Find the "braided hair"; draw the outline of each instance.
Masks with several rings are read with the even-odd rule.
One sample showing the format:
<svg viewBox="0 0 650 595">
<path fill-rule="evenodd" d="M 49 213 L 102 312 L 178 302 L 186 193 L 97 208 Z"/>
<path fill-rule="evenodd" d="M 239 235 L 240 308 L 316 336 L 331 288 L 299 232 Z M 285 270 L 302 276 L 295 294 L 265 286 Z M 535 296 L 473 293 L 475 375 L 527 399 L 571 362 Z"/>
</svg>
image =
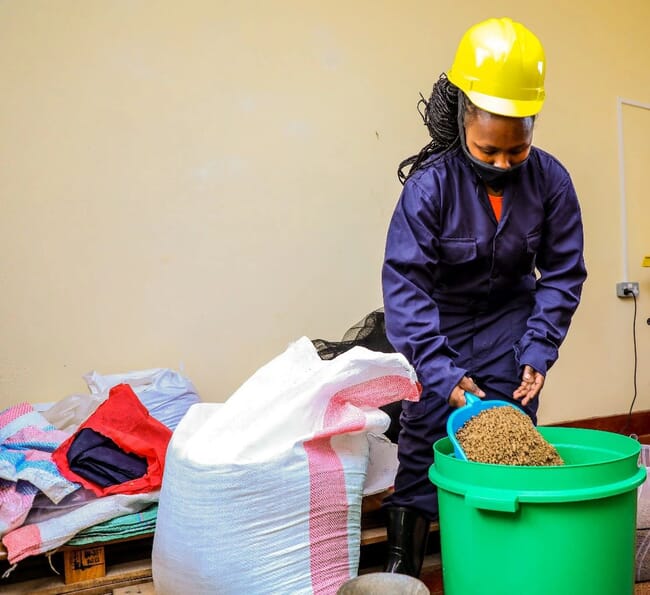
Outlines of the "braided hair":
<svg viewBox="0 0 650 595">
<path fill-rule="evenodd" d="M 421 95 L 416 108 L 420 114 L 432 140 L 420 150 L 418 154 L 409 157 L 400 163 L 397 172 L 398 178 L 403 185 L 407 178 L 420 168 L 426 159 L 435 154 L 442 155 L 459 144 L 458 109 L 459 97 L 463 97 L 464 104 L 464 94 L 459 91 L 458 87 L 449 81 L 445 73 L 442 73 L 434 85 L 428 101 Z M 407 166 L 411 166 L 407 174 L 403 171 Z"/>
<path fill-rule="evenodd" d="M 442 73 L 434 84 L 428 102 L 421 94 L 417 107 L 432 140 L 420 150 L 418 154 L 409 157 L 400 163 L 397 172 L 398 178 L 402 184 L 414 173 L 421 168 L 426 160 L 433 155 L 440 157 L 460 144 L 460 132 L 467 117 L 472 117 L 483 110 L 472 103 L 462 90 L 449 81 L 446 74 Z M 527 124 L 532 128 L 537 119 L 537 115 L 523 117 Z M 408 174 L 402 171 L 409 165 Z"/>
</svg>

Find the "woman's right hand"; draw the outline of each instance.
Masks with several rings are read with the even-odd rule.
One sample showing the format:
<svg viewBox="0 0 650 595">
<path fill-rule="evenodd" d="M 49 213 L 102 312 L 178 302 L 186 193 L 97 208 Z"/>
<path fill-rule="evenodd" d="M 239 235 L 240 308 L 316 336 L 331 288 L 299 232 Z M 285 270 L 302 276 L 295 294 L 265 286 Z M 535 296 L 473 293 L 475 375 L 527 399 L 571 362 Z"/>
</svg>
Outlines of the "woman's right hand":
<svg viewBox="0 0 650 595">
<path fill-rule="evenodd" d="M 457 408 L 466 405 L 465 392 L 469 392 L 481 398 L 485 397 L 485 393 L 475 384 L 471 377 L 463 376 L 463 377 L 458 384 L 452 391 L 448 400 L 449 404 L 453 407 Z"/>
</svg>

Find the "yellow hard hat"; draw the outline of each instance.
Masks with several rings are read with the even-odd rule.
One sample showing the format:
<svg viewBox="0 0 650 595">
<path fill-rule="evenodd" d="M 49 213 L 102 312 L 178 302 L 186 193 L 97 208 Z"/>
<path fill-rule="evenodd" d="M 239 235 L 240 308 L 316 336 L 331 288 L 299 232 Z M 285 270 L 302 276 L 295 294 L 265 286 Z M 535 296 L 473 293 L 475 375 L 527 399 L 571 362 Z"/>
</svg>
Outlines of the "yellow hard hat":
<svg viewBox="0 0 650 595">
<path fill-rule="evenodd" d="M 448 79 L 465 93 L 473 104 L 488 112 L 515 117 L 524 117 L 536 114 L 541 110 L 544 101 L 545 57 L 543 46 L 537 37 L 523 25 L 508 18 L 492 18 L 473 26 L 464 34 L 459 44 L 453 64 L 447 75 Z"/>
</svg>

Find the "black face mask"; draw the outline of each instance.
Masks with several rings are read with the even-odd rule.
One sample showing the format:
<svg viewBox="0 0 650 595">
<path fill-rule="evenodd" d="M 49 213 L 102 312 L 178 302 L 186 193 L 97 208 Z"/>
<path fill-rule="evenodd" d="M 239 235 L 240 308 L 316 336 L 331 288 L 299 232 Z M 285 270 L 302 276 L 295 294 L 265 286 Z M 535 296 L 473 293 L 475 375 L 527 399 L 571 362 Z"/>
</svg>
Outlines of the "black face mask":
<svg viewBox="0 0 650 595">
<path fill-rule="evenodd" d="M 487 186 L 493 190 L 499 192 L 503 191 L 506 186 L 518 177 L 520 168 L 527 162 L 528 157 L 519 163 L 506 169 L 500 168 L 479 160 L 470 153 L 466 143 L 465 130 L 463 119 L 463 112 L 459 102 L 458 119 L 458 123 L 460 143 L 463 151 L 475 172 Z"/>
<path fill-rule="evenodd" d="M 462 148 L 472 167 L 477 174 L 489 188 L 499 192 L 503 190 L 506 186 L 518 177 L 520 168 L 527 162 L 528 156 L 522 161 L 513 166 L 506 169 L 500 168 L 482 161 L 471 155 L 466 144 L 464 126 L 459 132 L 460 139 Z"/>
</svg>

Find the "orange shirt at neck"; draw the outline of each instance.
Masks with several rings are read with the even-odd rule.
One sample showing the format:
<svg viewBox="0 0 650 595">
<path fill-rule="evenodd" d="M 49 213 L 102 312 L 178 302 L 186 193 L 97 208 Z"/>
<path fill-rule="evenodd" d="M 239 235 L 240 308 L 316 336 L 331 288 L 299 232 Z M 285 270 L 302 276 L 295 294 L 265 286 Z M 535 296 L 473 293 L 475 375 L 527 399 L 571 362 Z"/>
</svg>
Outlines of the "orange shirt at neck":
<svg viewBox="0 0 650 595">
<path fill-rule="evenodd" d="M 495 196 L 488 194 L 489 200 L 498 223 L 500 221 L 502 212 L 503 198 L 502 196 Z"/>
</svg>

